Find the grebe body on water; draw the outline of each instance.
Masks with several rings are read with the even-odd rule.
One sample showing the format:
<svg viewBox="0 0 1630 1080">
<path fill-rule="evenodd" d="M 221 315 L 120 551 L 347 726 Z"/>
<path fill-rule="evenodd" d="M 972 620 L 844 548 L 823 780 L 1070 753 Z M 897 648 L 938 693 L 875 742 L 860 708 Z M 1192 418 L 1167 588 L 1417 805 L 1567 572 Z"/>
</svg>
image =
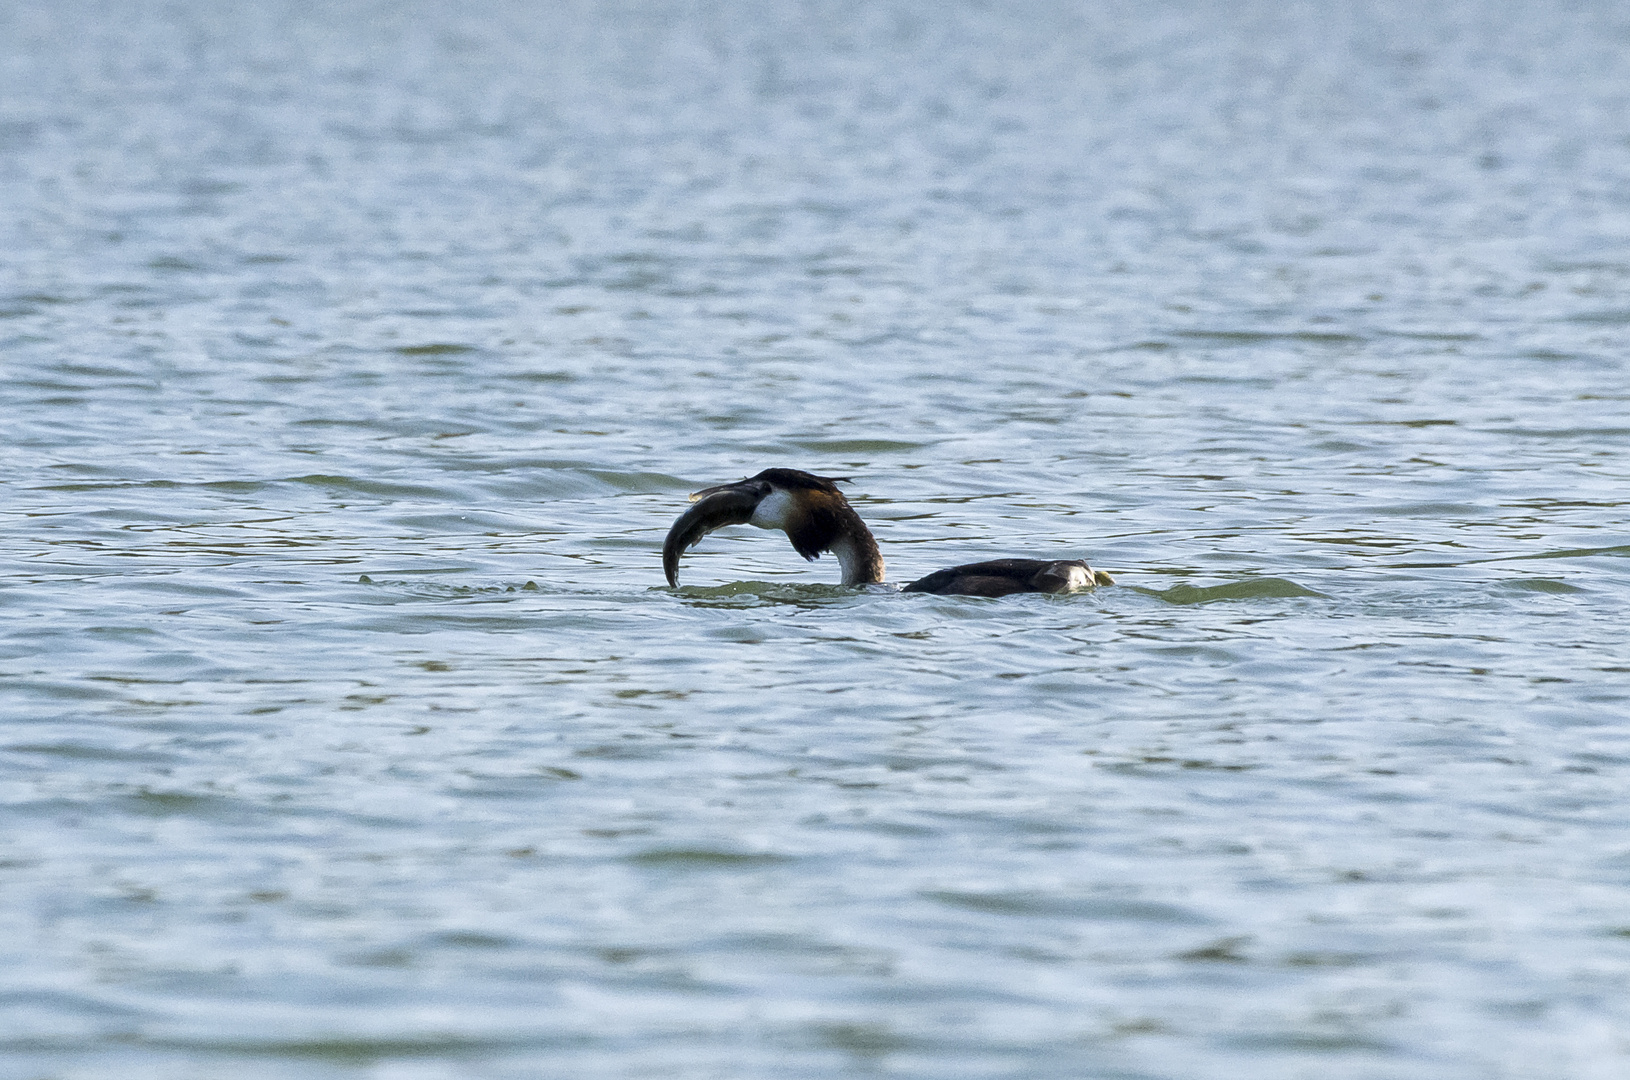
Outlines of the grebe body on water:
<svg viewBox="0 0 1630 1080">
<path fill-rule="evenodd" d="M 885 565 L 874 536 L 835 484 L 842 478 L 821 477 L 800 470 L 773 468 L 737 482 L 704 489 L 691 495 L 693 505 L 674 523 L 665 540 L 662 559 L 668 584 L 676 587 L 679 557 L 711 532 L 734 523 L 784 531 L 797 552 L 811 562 L 825 552 L 832 552 L 839 561 L 844 586 L 882 583 Z M 1094 571 L 1082 560 L 1000 559 L 943 569 L 905 585 L 902 591 L 995 597 L 1019 593 L 1058 593 L 1113 582 L 1109 575 Z"/>
</svg>

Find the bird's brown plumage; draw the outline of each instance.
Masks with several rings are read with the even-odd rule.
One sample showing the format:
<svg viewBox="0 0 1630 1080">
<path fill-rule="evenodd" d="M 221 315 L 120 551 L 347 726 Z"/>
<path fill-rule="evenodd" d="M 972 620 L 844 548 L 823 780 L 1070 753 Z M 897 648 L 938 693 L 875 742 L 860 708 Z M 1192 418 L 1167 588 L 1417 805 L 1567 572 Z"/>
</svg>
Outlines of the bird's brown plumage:
<svg viewBox="0 0 1630 1080">
<path fill-rule="evenodd" d="M 710 532 L 728 525 L 748 523 L 784 531 L 797 552 L 809 561 L 828 551 L 836 552 L 843 567 L 843 584 L 882 583 L 885 566 L 873 535 L 836 485 L 839 478 L 824 477 L 798 470 L 773 468 L 737 482 L 704 489 L 690 496 L 695 504 L 674 523 L 666 538 L 663 551 L 664 571 L 670 586 L 676 586 L 679 557 Z M 943 569 L 906 585 L 902 591 L 995 597 L 1024 592 L 1067 592 L 1079 587 L 1112 583 L 1108 575 L 1094 571 L 1081 560 L 1001 559 Z"/>
</svg>

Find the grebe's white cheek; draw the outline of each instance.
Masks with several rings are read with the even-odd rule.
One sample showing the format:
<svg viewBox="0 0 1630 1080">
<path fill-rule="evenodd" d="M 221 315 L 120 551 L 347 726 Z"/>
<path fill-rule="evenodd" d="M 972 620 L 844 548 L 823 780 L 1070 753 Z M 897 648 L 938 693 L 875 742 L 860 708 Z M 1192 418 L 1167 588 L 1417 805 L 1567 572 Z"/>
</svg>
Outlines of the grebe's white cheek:
<svg viewBox="0 0 1630 1080">
<path fill-rule="evenodd" d="M 783 490 L 775 489 L 758 503 L 748 523 L 759 528 L 785 531 L 794 505 L 793 496 Z"/>
</svg>

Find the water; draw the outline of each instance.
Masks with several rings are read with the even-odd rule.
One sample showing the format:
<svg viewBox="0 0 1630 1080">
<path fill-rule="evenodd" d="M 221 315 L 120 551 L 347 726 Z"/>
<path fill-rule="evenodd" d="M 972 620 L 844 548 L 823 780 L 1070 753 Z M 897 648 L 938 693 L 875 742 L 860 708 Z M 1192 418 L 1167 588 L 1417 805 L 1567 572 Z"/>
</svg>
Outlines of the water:
<svg viewBox="0 0 1630 1080">
<path fill-rule="evenodd" d="M 1630 741 L 1627 737 L 1630 429 L 1630 17 L 1616 4 L 751 4 L 16 3 L 0 8 L 0 347 L 4 373 L 0 779 L 0 1073 L 43 1078 L 975 1077 L 1610 1078 L 1630 1059 Z M 1088 558 L 1121 584 L 1074 597 L 940 598 L 838 588 L 832 559 L 806 566 L 780 536 L 743 528 L 713 534 L 663 587 L 659 542 L 690 491 L 774 465 L 846 475 L 898 582 L 953 563 L 1017 554 Z"/>
</svg>

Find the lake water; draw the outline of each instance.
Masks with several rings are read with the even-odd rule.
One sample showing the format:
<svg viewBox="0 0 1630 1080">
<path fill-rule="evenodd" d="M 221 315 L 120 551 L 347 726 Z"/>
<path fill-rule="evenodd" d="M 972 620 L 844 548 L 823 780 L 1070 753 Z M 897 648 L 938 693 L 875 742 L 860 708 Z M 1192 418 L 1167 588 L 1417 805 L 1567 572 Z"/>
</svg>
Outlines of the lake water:
<svg viewBox="0 0 1630 1080">
<path fill-rule="evenodd" d="M 900 1077 L 1605 1080 L 1630 1074 L 1630 17 L 1621 3 L 410 3 L 11 2 L 0 8 L 0 568 L 0 1073 L 29 1080 Z M 833 559 L 804 564 L 780 535 L 739 527 L 709 536 L 665 587 L 659 545 L 690 491 L 776 465 L 846 476 L 896 580 L 1003 554 L 1088 559 L 1120 584 L 1068 597 L 948 598 L 840 588 Z"/>
</svg>

